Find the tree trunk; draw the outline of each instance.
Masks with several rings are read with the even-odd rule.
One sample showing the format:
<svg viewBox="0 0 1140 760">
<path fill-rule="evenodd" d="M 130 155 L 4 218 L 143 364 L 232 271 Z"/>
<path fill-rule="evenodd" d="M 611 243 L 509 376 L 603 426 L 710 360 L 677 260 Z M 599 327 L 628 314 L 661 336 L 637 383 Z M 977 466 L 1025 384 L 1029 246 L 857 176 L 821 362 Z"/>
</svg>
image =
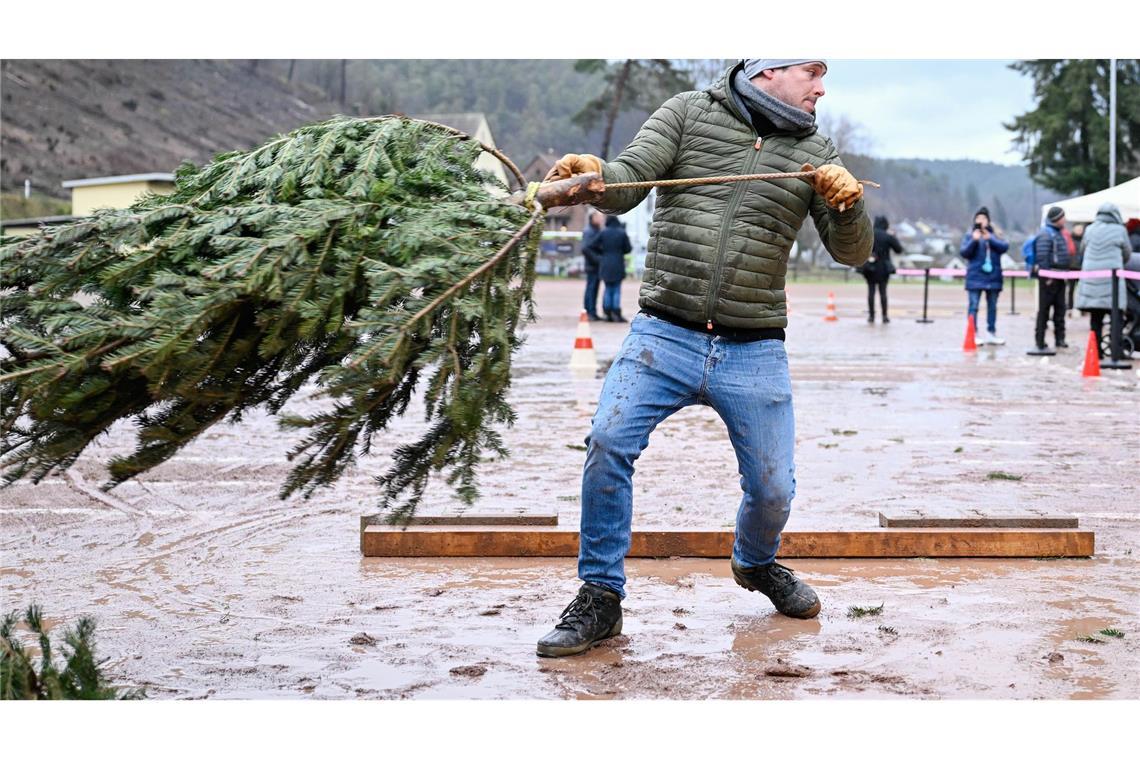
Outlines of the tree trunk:
<svg viewBox="0 0 1140 760">
<path fill-rule="evenodd" d="M 293 81 L 296 59 L 291 59 L 289 64 L 288 75 L 288 79 L 287 81 L 291 83 Z"/>
<path fill-rule="evenodd" d="M 607 118 L 600 158 L 608 161 L 608 151 L 612 137 L 614 126 L 619 113 L 624 91 L 633 62 L 633 59 L 627 59 L 623 65 L 615 82 L 615 91 L 613 104 Z"/>
<path fill-rule="evenodd" d="M 346 106 L 346 80 L 347 60 L 343 58 L 340 63 L 340 86 L 339 101 L 343 108 Z"/>
</svg>

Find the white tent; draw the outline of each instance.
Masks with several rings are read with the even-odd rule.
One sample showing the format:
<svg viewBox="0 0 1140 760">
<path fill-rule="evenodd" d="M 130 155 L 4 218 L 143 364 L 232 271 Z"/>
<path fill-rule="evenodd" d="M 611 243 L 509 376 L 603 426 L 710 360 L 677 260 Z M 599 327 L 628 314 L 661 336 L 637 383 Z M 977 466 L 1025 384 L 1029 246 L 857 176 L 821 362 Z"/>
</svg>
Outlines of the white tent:
<svg viewBox="0 0 1140 760">
<path fill-rule="evenodd" d="M 1121 212 L 1122 218 L 1125 222 L 1131 218 L 1140 218 L 1140 178 L 1136 178 L 1107 189 L 1086 195 L 1043 205 L 1041 211 L 1041 220 L 1044 225 L 1047 211 L 1052 206 L 1059 206 L 1064 209 L 1067 223 L 1086 223 L 1094 221 L 1098 209 L 1105 202 L 1115 203 Z"/>
</svg>

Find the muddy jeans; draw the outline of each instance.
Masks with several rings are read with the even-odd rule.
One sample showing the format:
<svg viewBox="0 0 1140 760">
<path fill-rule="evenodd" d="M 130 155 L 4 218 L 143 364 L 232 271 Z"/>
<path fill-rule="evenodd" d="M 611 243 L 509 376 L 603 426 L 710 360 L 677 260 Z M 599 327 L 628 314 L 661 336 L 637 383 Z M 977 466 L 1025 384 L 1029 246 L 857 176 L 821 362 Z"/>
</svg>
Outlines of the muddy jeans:
<svg viewBox="0 0 1140 760">
<path fill-rule="evenodd" d="M 780 340 L 736 342 L 692 330 L 640 313 L 631 322 L 630 331 L 606 376 L 589 437 L 582 483 L 579 576 L 584 581 L 608 587 L 624 597 L 624 558 L 631 545 L 632 481 L 634 463 L 648 444 L 649 435 L 660 422 L 684 407 L 696 404 L 711 406 L 725 423 L 736 455 L 743 494 L 737 513 L 733 557 L 745 567 L 773 562 L 795 493 L 794 462 L 794 420 L 790 380 L 784 343 Z M 699 450 L 676 462 L 675 477 L 682 480 L 687 469 L 706 467 Z M 718 498 L 716 494 L 690 494 L 693 502 Z"/>
</svg>

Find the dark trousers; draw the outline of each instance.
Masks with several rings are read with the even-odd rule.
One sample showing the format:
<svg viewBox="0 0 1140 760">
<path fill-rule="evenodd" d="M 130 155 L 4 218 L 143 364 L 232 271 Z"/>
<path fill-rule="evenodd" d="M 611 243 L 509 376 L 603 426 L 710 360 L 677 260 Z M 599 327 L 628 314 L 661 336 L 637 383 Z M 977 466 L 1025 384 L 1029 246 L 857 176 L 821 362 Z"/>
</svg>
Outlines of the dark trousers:
<svg viewBox="0 0 1140 760">
<path fill-rule="evenodd" d="M 1095 309 L 1089 309 L 1090 321 L 1090 328 L 1095 334 L 1099 358 L 1104 359 L 1104 353 L 1101 349 L 1103 328 L 1105 319 L 1112 313 L 1107 309 Z"/>
<path fill-rule="evenodd" d="M 586 284 L 584 298 L 584 308 L 587 313 L 592 316 L 597 316 L 597 304 L 600 279 L 597 271 L 586 271 Z"/>
<path fill-rule="evenodd" d="M 613 312 L 620 312 L 620 300 L 622 280 L 605 282 L 605 288 L 603 298 L 603 309 L 607 315 Z"/>
<path fill-rule="evenodd" d="M 1056 280 L 1043 278 L 1038 280 L 1038 307 L 1035 338 L 1038 347 L 1044 346 L 1047 323 L 1050 318 L 1049 313 L 1052 309 L 1052 318 L 1054 330 L 1055 342 L 1062 343 L 1065 339 L 1066 281 Z"/>
<path fill-rule="evenodd" d="M 1071 311 L 1074 307 L 1074 295 L 1077 284 L 1077 280 L 1069 280 L 1067 283 L 1067 310 Z"/>
<path fill-rule="evenodd" d="M 868 290 L 868 306 L 869 318 L 873 320 L 875 313 L 875 291 L 878 290 L 882 314 L 885 320 L 888 316 L 887 285 L 887 281 L 876 282 L 872 280 L 867 280 Z"/>
</svg>

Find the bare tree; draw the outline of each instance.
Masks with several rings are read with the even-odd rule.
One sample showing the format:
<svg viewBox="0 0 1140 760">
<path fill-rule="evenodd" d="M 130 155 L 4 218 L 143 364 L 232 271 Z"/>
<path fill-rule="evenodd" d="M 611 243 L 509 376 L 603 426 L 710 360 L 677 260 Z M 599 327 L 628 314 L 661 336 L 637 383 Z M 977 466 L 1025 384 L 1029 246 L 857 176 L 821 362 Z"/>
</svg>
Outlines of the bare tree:
<svg viewBox="0 0 1140 760">
<path fill-rule="evenodd" d="M 870 155 L 873 147 L 873 140 L 867 133 L 865 127 L 861 123 L 854 121 L 843 115 L 834 116 L 830 114 L 817 115 L 816 122 L 819 132 L 830 138 L 841 155 L 853 154 L 864 155 Z"/>
</svg>

